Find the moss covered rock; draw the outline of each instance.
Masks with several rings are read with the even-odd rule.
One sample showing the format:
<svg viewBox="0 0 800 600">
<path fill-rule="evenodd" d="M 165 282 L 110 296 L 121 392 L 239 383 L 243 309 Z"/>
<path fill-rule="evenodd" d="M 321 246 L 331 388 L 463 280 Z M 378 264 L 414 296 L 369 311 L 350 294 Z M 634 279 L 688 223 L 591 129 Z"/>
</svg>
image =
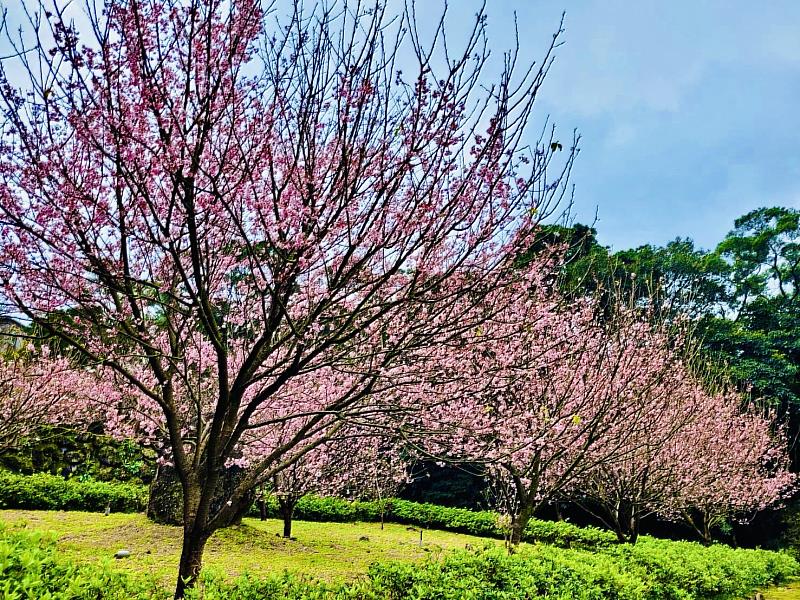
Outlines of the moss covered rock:
<svg viewBox="0 0 800 600">
<path fill-rule="evenodd" d="M 160 466 L 151 485 L 147 508 L 147 515 L 152 521 L 162 524 L 183 525 L 183 493 L 181 483 L 173 466 Z M 223 475 L 219 480 L 212 504 L 211 509 L 212 514 L 221 508 L 233 489 L 242 479 L 246 474 L 245 470 L 238 467 L 230 467 L 224 471 Z M 252 491 L 246 501 L 247 509 L 251 506 L 256 495 Z M 241 522 L 241 515 L 231 520 L 227 525 L 237 524 Z M 246 510 L 242 510 L 243 515 Z"/>
</svg>

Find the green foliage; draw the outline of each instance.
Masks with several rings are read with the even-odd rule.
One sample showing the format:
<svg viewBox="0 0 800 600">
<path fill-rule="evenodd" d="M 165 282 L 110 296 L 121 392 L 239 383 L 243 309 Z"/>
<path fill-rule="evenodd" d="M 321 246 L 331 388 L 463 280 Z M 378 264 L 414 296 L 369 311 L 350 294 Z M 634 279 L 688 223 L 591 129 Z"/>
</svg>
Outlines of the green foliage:
<svg viewBox="0 0 800 600">
<path fill-rule="evenodd" d="M 317 522 L 353 522 L 357 521 L 374 522 L 380 520 L 380 508 L 377 502 L 363 502 L 355 501 L 351 502 L 337 497 L 323 497 L 308 495 L 300 499 L 294 513 L 295 518 Z M 274 502 L 274 513 L 278 518 L 277 502 Z"/>
<path fill-rule="evenodd" d="M 756 397 L 765 399 L 771 406 L 779 408 L 782 413 L 800 408 L 800 315 L 791 310 L 787 313 L 775 307 L 776 301 L 759 300 L 751 305 L 735 320 L 707 316 L 699 324 L 704 346 L 719 362 L 724 363 L 728 374 Z M 771 312 L 771 318 L 766 317 Z"/>
<path fill-rule="evenodd" d="M 541 542 L 560 547 L 582 547 L 591 548 L 617 544 L 616 535 L 609 531 L 593 527 L 580 527 L 564 521 L 555 522 L 532 519 L 525 528 L 523 541 Z"/>
<path fill-rule="evenodd" d="M 788 556 L 764 551 L 736 550 L 721 546 L 708 549 L 696 544 L 649 541 L 637 546 L 616 546 L 603 551 L 567 550 L 544 546 L 527 547 L 518 554 L 510 556 L 498 547 L 474 552 L 459 551 L 446 554 L 440 559 L 430 559 L 419 565 L 404 563 L 377 564 L 372 567 L 369 574 L 376 597 L 417 599 L 458 598 L 525 599 L 532 597 L 594 599 L 618 598 L 655 600 L 701 598 L 730 599 L 743 597 L 757 587 L 781 581 L 797 573 L 798 564 Z"/>
<path fill-rule="evenodd" d="M 386 512 L 387 521 L 420 527 L 499 539 L 503 537 L 503 530 L 499 527 L 497 513 L 489 511 L 475 511 L 396 499 L 388 501 Z M 300 499 L 294 511 L 294 518 L 301 520 L 323 522 L 376 522 L 380 520 L 380 507 L 377 502 L 348 501 L 340 498 L 309 495 Z M 567 522 L 555 522 L 532 519 L 525 530 L 523 541 L 541 542 L 561 547 L 594 547 L 616 543 L 616 537 L 610 532 L 592 527 L 582 528 Z M 267 497 L 267 515 L 272 518 L 279 518 L 278 503 L 273 497 Z"/>
<path fill-rule="evenodd" d="M 48 510 L 69 510 L 102 511 L 108 506 L 115 512 L 132 512 L 142 510 L 147 503 L 147 488 L 139 484 L 102 482 L 89 479 L 64 479 L 58 476 L 42 473 L 31 475 L 20 475 L 5 471 L 0 471 L 0 508 L 14 508 Z"/>
<path fill-rule="evenodd" d="M 116 600 L 169 598 L 165 590 L 158 590 L 155 585 L 141 581 L 134 581 L 126 575 L 114 571 L 108 562 L 98 566 L 77 566 L 59 558 L 56 551 L 54 538 L 35 532 L 8 532 L 0 525 L 0 597 L 10 600 L 24 599 L 57 600 L 86 600 L 93 599 Z"/>
<path fill-rule="evenodd" d="M 258 600 L 266 598 L 351 600 L 406 599 L 416 600 L 451 599 L 521 600 L 535 597 L 593 600 L 612 598 L 634 600 L 734 599 L 744 597 L 758 587 L 778 583 L 799 573 L 798 563 L 787 555 L 765 551 L 736 550 L 723 546 L 705 548 L 697 544 L 647 540 L 636 546 L 614 546 L 593 552 L 540 545 L 523 548 L 518 554 L 508 555 L 502 548 L 490 547 L 472 551 L 457 551 L 429 556 L 420 563 L 392 562 L 371 565 L 367 577 L 350 582 L 326 583 L 288 573 L 266 578 L 243 576 L 230 583 L 219 573 L 204 571 L 199 588 L 191 591 L 188 598 L 211 600 Z M 170 597 L 167 591 L 146 579 L 115 573 L 108 561 L 98 565 L 74 566 L 58 556 L 53 539 L 27 531 L 8 531 L 0 528 L 0 592 L 4 598 L 99 599 L 153 600 Z"/>
<path fill-rule="evenodd" d="M 715 252 L 729 267 L 727 282 L 730 291 L 727 314 L 722 318 L 708 319 L 705 324 L 706 345 L 727 363 L 734 379 L 752 389 L 755 396 L 765 398 L 773 405 L 795 416 L 800 412 L 800 283 L 800 211 L 789 208 L 774 207 L 755 210 L 735 220 L 735 227 L 718 246 Z"/>
<path fill-rule="evenodd" d="M 445 507 L 433 504 L 394 500 L 388 513 L 387 519 L 395 522 L 408 524 L 431 529 L 440 529 L 484 537 L 502 538 L 502 532 L 498 526 L 497 513 L 486 511 L 472 511 L 465 509 Z"/>
<path fill-rule="evenodd" d="M 151 451 L 143 448 L 133 440 L 120 441 L 104 435 L 72 429 L 67 427 L 41 426 L 30 436 L 22 440 L 18 448 L 0 454 L 0 468 L 27 474 L 42 472 L 70 477 L 88 477 L 103 481 L 131 481 L 148 483 L 154 474 L 155 454 Z"/>
<path fill-rule="evenodd" d="M 650 598 L 742 598 L 755 588 L 783 581 L 798 574 L 798 565 L 796 560 L 787 554 L 761 550 L 733 549 L 724 545 L 705 547 L 693 542 L 675 542 L 647 538 L 643 543 L 635 545 L 620 545 L 608 548 L 603 554 L 626 566 L 626 572 L 646 574 L 650 581 Z"/>
<path fill-rule="evenodd" d="M 775 541 L 777 547 L 784 549 L 797 559 L 800 560 L 800 501 L 796 500 L 790 503 L 781 511 L 777 539 Z"/>
<path fill-rule="evenodd" d="M 694 322 L 706 356 L 742 390 L 750 391 L 789 418 L 790 437 L 800 432 L 800 211 L 792 208 L 772 207 L 757 209 L 737 219 L 731 232 L 711 251 L 699 249 L 690 238 L 679 238 L 663 246 L 648 245 L 612 253 L 596 241 L 596 231 L 583 225 L 547 228 L 540 244 L 531 248 L 530 255 L 540 251 L 547 243 L 564 242 L 567 246 L 567 262 L 561 275 L 561 287 L 570 297 L 601 293 L 601 301 L 610 304 L 619 300 L 646 303 L 659 309 L 666 315 L 688 315 Z"/>
<path fill-rule="evenodd" d="M 800 212 L 791 208 L 774 207 L 757 209 L 737 219 L 734 223 L 735 227 L 718 246 L 716 252 L 731 264 L 731 282 L 736 297 L 742 305 L 757 297 L 773 297 L 796 298 L 800 290 Z"/>
</svg>

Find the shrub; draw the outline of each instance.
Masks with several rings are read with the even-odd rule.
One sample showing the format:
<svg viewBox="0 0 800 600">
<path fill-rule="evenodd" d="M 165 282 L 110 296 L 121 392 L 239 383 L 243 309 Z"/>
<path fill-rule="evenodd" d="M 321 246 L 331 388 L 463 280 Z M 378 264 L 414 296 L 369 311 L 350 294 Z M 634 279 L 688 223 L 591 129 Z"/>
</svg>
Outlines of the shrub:
<svg viewBox="0 0 800 600">
<path fill-rule="evenodd" d="M 758 587 L 777 582 L 798 573 L 798 563 L 787 555 L 764 551 L 736 550 L 722 546 L 707 549 L 696 543 L 646 542 L 634 547 L 622 546 L 594 551 L 565 549 L 542 545 L 524 548 L 516 555 L 509 556 L 500 548 L 490 548 L 475 552 L 458 551 L 446 554 L 441 560 L 430 559 L 421 564 L 391 563 L 372 565 L 369 575 L 372 589 L 378 597 L 419 599 L 448 598 L 472 598 L 525 599 L 536 597 L 595 600 L 614 598 L 629 600 L 706 599 L 731 599 L 743 597 Z"/>
<path fill-rule="evenodd" d="M 155 452 L 142 447 L 133 440 L 116 440 L 108 436 L 62 426 L 40 425 L 16 447 L 0 454 L 0 469 L 26 474 L 42 472 L 69 477 L 89 477 L 102 481 L 128 481 L 150 483 L 155 471 Z"/>
<path fill-rule="evenodd" d="M 165 599 L 171 596 L 154 584 L 143 580 L 134 581 L 126 575 L 114 571 L 108 561 L 99 566 L 77 566 L 56 556 L 54 538 L 37 532 L 19 531 L 6 531 L 0 523 L 0 597 L 5 598 L 46 598 L 50 600 L 72 600 L 83 599 L 126 600 L 131 599 L 148 600 Z"/>
<path fill-rule="evenodd" d="M 131 512 L 143 510 L 147 501 L 147 486 L 130 483 L 115 483 L 73 479 L 66 480 L 58 476 L 42 473 L 31 475 L 20 475 L 5 471 L 0 471 L 0 508 L 101 511 L 110 505 L 112 512 Z"/>
<path fill-rule="evenodd" d="M 653 598 L 680 598 L 687 597 L 708 598 L 742 598 L 755 588 L 784 580 L 798 573 L 798 563 L 788 554 L 761 550 L 735 549 L 720 544 L 706 547 L 694 542 L 678 542 L 648 538 L 635 545 L 618 545 L 604 550 L 604 554 L 626 565 L 629 570 L 647 573 L 652 580 Z"/>
</svg>

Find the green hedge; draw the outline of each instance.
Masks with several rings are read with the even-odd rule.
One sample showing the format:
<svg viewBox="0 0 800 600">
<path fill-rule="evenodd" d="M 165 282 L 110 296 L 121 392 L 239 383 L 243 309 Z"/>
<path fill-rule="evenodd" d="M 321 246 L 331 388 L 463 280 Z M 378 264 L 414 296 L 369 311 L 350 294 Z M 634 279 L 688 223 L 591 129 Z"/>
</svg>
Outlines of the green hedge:
<svg viewBox="0 0 800 600">
<path fill-rule="evenodd" d="M 417 565 L 394 563 L 372 566 L 370 580 L 388 598 L 430 599 L 437 598 L 487 598 L 520 599 L 533 597 L 591 599 L 619 598 L 628 600 L 701 599 L 731 599 L 744 597 L 755 589 L 779 582 L 798 573 L 798 563 L 787 555 L 765 551 L 737 550 L 722 546 L 707 549 L 695 543 L 652 542 L 648 540 L 631 548 L 631 552 L 618 552 L 619 547 L 593 551 L 555 548 L 551 546 L 540 545 L 524 549 L 517 555 L 509 556 L 500 548 L 469 553 L 464 551 L 449 553 L 441 560 L 432 559 Z"/>
<path fill-rule="evenodd" d="M 503 532 L 498 526 L 496 513 L 488 511 L 477 511 L 395 499 L 388 501 L 385 520 L 419 527 L 444 530 L 484 537 L 503 538 Z M 301 520 L 327 522 L 349 522 L 358 521 L 373 522 L 380 519 L 380 508 L 376 502 L 347 501 L 339 498 L 309 495 L 300 499 L 295 510 L 295 518 Z M 610 532 L 592 527 L 579 527 L 570 523 L 533 520 L 527 526 L 523 537 L 524 541 L 538 541 L 562 547 L 594 547 L 616 544 L 616 537 Z M 273 518 L 279 518 L 277 502 L 271 497 L 267 503 L 268 515 Z"/>
<path fill-rule="evenodd" d="M 129 483 L 115 483 L 63 478 L 48 474 L 22 475 L 0 470 L 0 508 L 101 511 L 109 504 L 113 512 L 134 512 L 146 508 L 148 491 L 146 486 Z M 446 530 L 483 537 L 502 538 L 503 533 L 498 526 L 496 513 L 488 511 L 476 511 L 394 499 L 387 503 L 385 517 L 387 521 L 425 528 Z M 380 505 L 376 502 L 348 501 L 340 498 L 309 495 L 300 500 L 295 510 L 295 519 L 322 522 L 377 522 L 380 518 Z M 526 529 L 523 539 L 527 541 L 539 541 L 563 547 L 592 547 L 615 543 L 615 537 L 609 532 L 590 527 L 581 528 L 566 522 L 553 522 L 532 520 Z M 268 515 L 274 518 L 279 518 L 277 502 L 272 498 L 268 498 Z"/>
<path fill-rule="evenodd" d="M 31 475 L 20 475 L 5 471 L 0 471 L 0 508 L 55 510 L 103 511 L 109 504 L 113 512 L 133 512 L 143 510 L 147 502 L 147 486 L 130 483 L 115 483 L 90 480 L 64 479 L 58 476 L 42 473 Z"/>
<path fill-rule="evenodd" d="M 588 600 L 612 599 L 637 600 L 726 600 L 745 597 L 755 589 L 777 583 L 800 573 L 800 565 L 786 554 L 755 550 L 736 550 L 723 546 L 706 548 L 694 543 L 644 540 L 635 546 L 617 546 L 590 551 L 539 545 L 526 548 L 511 557 L 500 547 L 451 552 L 416 563 L 391 562 L 373 565 L 365 578 L 346 583 L 328 584 L 290 574 L 265 578 L 242 577 L 231 583 L 212 573 L 204 572 L 202 597 L 206 600 L 256 600 L 278 598 L 289 600 L 377 600 L 382 599 L 445 600 L 465 598 L 475 600 L 528 600 L 535 597 Z M 115 573 L 110 560 L 98 565 L 77 566 L 58 556 L 53 539 L 35 532 L 7 530 L 0 526 L 0 597 L 10 598 L 163 600 L 170 597 L 170 591 L 156 585 L 152 580 Z"/>
</svg>

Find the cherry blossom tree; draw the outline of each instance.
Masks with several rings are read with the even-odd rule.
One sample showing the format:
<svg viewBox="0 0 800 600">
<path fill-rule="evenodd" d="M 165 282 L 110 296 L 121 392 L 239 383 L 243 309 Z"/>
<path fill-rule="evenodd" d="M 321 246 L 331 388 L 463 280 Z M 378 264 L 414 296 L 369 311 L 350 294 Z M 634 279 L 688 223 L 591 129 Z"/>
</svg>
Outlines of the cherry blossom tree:
<svg viewBox="0 0 800 600">
<path fill-rule="evenodd" d="M 3 106 L 0 143 L 0 284 L 9 309 L 88 363 L 112 372 L 121 390 L 120 414 L 129 417 L 131 429 L 162 444 L 163 459 L 173 463 L 183 488 L 184 538 L 175 597 L 196 580 L 208 536 L 242 510 L 248 491 L 304 457 L 344 420 L 378 421 L 388 408 L 379 391 L 388 378 L 404 368 L 410 353 L 477 326 L 475 306 L 486 290 L 502 288 L 516 256 L 565 194 L 576 143 L 558 139 L 550 126 L 531 141 L 526 135 L 537 93 L 549 69 L 558 34 L 537 66 L 525 65 L 516 51 L 502 56 L 502 72 L 493 84 L 482 73 L 489 61 L 483 12 L 455 55 L 441 17 L 426 40 L 417 30 L 412 4 L 394 20 L 381 3 L 332 3 L 304 11 L 299 1 L 286 19 L 257 0 L 110 0 L 101 4 L 86 0 L 82 28 L 70 21 L 70 6 L 27 3 L 28 24 L 5 23 L 6 43 L 0 68 L 0 100 Z M 211 509 L 217 481 L 232 461 L 249 470 L 218 510 Z M 309 378 L 324 389 L 299 402 L 290 390 Z M 262 432 L 287 425 L 292 433 L 284 438 Z"/>
<path fill-rule="evenodd" d="M 277 500 L 280 515 L 283 522 L 283 538 L 291 538 L 294 510 L 299 500 L 306 495 L 314 493 L 336 493 L 339 489 L 341 473 L 335 468 L 340 465 L 327 446 L 323 445 L 308 453 L 302 458 L 275 474 L 267 487 Z"/>
<path fill-rule="evenodd" d="M 710 381 L 703 369 L 702 358 L 695 354 L 695 345 L 680 332 L 656 335 L 658 328 L 652 327 L 646 344 L 632 358 L 641 365 L 636 372 L 634 407 L 628 419 L 613 423 L 603 439 L 589 452 L 605 459 L 613 455 L 613 460 L 595 460 L 592 468 L 572 483 L 566 497 L 577 502 L 611 528 L 621 542 L 636 543 L 641 519 L 654 513 L 671 520 L 684 518 L 710 544 L 712 528 L 731 516 L 747 514 L 775 504 L 792 491 L 794 477 L 788 470 L 788 456 L 785 440 L 771 432 L 774 425 L 769 419 L 742 408 L 742 397 L 725 391 L 720 382 Z M 613 454 L 604 446 L 609 443 L 615 445 Z"/>
<path fill-rule="evenodd" d="M 660 512 L 675 494 L 682 463 L 694 459 L 693 436 L 701 415 L 712 413 L 718 403 L 716 398 L 705 391 L 687 365 L 686 343 L 680 336 L 666 335 L 654 326 L 646 330 L 645 344 L 631 346 L 632 354 L 628 367 L 633 377 L 629 400 L 634 408 L 627 419 L 610 425 L 605 437 L 591 452 L 604 460 L 594 461 L 594 466 L 573 482 L 566 492 L 567 499 L 575 501 L 614 531 L 620 542 L 637 542 L 641 520 L 648 515 Z M 608 451 L 607 444 L 613 444 L 613 452 Z"/>
<path fill-rule="evenodd" d="M 340 444 L 340 455 L 344 457 L 348 464 L 344 471 L 345 477 L 342 490 L 346 496 L 377 503 L 380 513 L 380 526 L 384 528 L 386 514 L 391 502 L 408 482 L 413 463 L 401 439 L 379 432 L 373 432 L 368 434 L 355 435 L 353 440 Z"/>
<path fill-rule="evenodd" d="M 90 402 L 98 390 L 94 376 L 74 365 L 64 358 L 51 357 L 47 347 L 40 353 L 31 345 L 20 349 L 7 348 L 0 358 L 0 453 L 15 449 L 22 439 L 33 433 L 42 425 L 85 426 L 100 418 L 101 405 Z"/>
<path fill-rule="evenodd" d="M 741 410 L 741 398 L 735 395 L 718 395 L 712 410 L 704 411 L 691 430 L 684 432 L 680 441 L 686 448 L 687 457 L 676 465 L 677 480 L 672 497 L 665 502 L 661 512 L 667 518 L 683 518 L 698 534 L 705 544 L 711 544 L 713 529 L 729 519 L 747 519 L 758 511 L 777 506 L 791 496 L 796 489 L 797 475 L 789 471 L 790 461 L 786 439 L 769 414 L 761 414 L 753 409 Z"/>
<path fill-rule="evenodd" d="M 597 465 L 612 461 L 622 448 L 618 424 L 628 422 L 639 407 L 640 396 L 669 369 L 669 362 L 646 358 L 659 335 L 631 309 L 604 316 L 599 304 L 587 299 L 565 306 L 554 289 L 552 272 L 558 249 L 547 259 L 517 273 L 516 284 L 487 294 L 480 309 L 485 317 L 480 325 L 453 338 L 450 344 L 428 354 L 429 378 L 425 383 L 412 385 L 407 392 L 412 398 L 429 397 L 432 408 L 405 426 L 410 438 L 419 430 L 418 451 L 450 461 L 482 464 L 495 487 L 509 492 L 501 495 L 507 501 L 499 508 L 509 513 L 511 549 L 520 542 L 524 528 L 539 506 L 558 495 Z"/>
<path fill-rule="evenodd" d="M 341 431 L 334 437 L 329 436 L 325 442 L 285 469 L 275 474 L 269 486 L 270 491 L 275 495 L 284 524 L 283 537 L 291 537 L 291 528 L 294 510 L 299 500 L 309 494 L 350 497 L 375 501 L 379 505 L 382 530 L 384 525 L 385 513 L 388 503 L 407 480 L 408 463 L 402 459 L 399 445 L 390 438 L 374 430 L 365 430 L 351 426 Z"/>
</svg>

